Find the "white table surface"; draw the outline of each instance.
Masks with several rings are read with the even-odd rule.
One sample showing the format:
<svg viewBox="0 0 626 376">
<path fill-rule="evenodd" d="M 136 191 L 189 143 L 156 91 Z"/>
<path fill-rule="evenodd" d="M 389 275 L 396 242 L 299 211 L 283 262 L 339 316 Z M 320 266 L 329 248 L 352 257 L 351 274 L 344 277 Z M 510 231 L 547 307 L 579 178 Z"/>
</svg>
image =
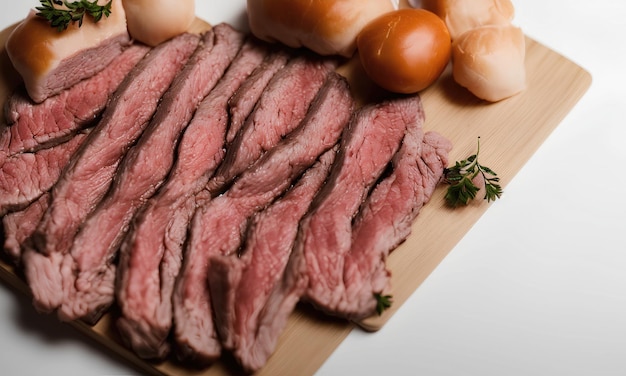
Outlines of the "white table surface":
<svg viewBox="0 0 626 376">
<path fill-rule="evenodd" d="M 626 3 L 614 0 L 514 0 L 517 24 L 530 36 L 567 57 L 588 70 L 594 76 L 591 88 L 520 172 L 507 186 L 503 198 L 495 203 L 380 332 L 372 334 L 354 330 L 321 368 L 318 375 L 367 374 L 454 375 L 626 375 L 626 247 L 623 242 L 626 231 L 626 75 L 623 67 L 626 56 Z M 29 301 L 0 282 L 0 375 L 128 375 L 137 372 L 55 318 L 36 314 Z M 197 14 L 211 22 L 242 20 L 240 9 L 246 1 L 197 0 Z M 29 8 L 38 4 L 35 0 L 4 1 L 0 15 L 0 27 L 5 27 L 24 17 Z"/>
</svg>

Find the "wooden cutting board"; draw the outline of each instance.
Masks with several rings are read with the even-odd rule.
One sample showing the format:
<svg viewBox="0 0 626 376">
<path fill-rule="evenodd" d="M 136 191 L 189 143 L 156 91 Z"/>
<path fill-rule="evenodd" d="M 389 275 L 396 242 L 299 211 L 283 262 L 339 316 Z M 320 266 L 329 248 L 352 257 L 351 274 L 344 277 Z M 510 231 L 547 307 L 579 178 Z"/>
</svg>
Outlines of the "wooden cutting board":
<svg viewBox="0 0 626 376">
<path fill-rule="evenodd" d="M 521 94 L 497 103 L 487 103 L 479 100 L 453 82 L 448 70 L 437 83 L 422 93 L 427 119 L 424 129 L 438 131 L 452 141 L 454 146 L 450 156 L 451 163 L 475 153 L 477 138 L 481 138 L 481 162 L 497 172 L 505 189 L 502 200 L 506 200 L 506 186 L 588 89 L 591 83 L 590 74 L 572 62 L 534 40 L 526 38 L 526 64 L 529 87 Z M 292 315 L 274 354 L 259 375 L 289 374 L 313 374 L 352 330 L 375 330 L 381 327 L 402 305 L 470 229 L 491 204 L 481 201 L 460 209 L 449 209 L 444 204 L 445 187 L 438 188 L 431 200 L 422 210 L 413 227 L 413 234 L 389 256 L 388 266 L 392 273 L 393 295 L 393 306 L 380 317 L 371 318 L 357 325 L 321 316 L 304 307 L 299 307 Z M 189 369 L 172 360 L 159 364 L 145 362 L 123 347 L 115 331 L 111 315 L 107 315 L 93 327 L 80 323 L 73 324 L 77 329 L 96 340 L 145 373 L 171 375 L 221 375 L 231 373 L 238 369 L 224 360 L 205 370 Z M 4 104 L 5 99 L 19 80 L 3 48 L 0 52 L 0 103 Z M 0 279 L 27 295 L 29 289 L 10 265 L 0 260 Z M 355 91 L 366 91 L 370 89 L 355 79 L 352 83 Z M 0 46 L 4 46 L 10 28 L 0 33 Z M 197 31 L 208 26 L 199 19 L 193 27 Z M 348 66 L 346 71 L 353 71 L 356 67 Z"/>
</svg>

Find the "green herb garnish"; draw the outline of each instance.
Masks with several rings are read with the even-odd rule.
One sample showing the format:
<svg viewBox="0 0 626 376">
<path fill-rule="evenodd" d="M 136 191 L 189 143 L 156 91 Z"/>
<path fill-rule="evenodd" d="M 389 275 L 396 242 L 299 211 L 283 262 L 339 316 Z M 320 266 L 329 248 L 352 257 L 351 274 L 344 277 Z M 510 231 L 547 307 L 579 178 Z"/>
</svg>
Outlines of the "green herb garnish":
<svg viewBox="0 0 626 376">
<path fill-rule="evenodd" d="M 478 145 L 476 154 L 473 155 L 464 160 L 455 163 L 453 167 L 444 169 L 444 177 L 446 182 L 450 184 L 445 199 L 449 206 L 455 207 L 466 205 L 475 198 L 480 188 L 475 185 L 473 181 L 480 173 L 484 179 L 485 191 L 484 199 L 489 202 L 494 201 L 502 195 L 502 189 L 499 184 L 499 179 L 494 171 L 478 162 L 478 156 L 480 149 L 480 137 L 478 137 Z"/>
<path fill-rule="evenodd" d="M 392 297 L 391 295 L 382 295 L 379 293 L 375 293 L 374 296 L 377 302 L 376 311 L 380 317 L 385 310 L 386 310 L 390 308 L 393 302 Z"/>
<path fill-rule="evenodd" d="M 60 31 L 66 30 L 70 23 L 78 22 L 79 27 L 82 25 L 85 15 L 91 16 L 96 23 L 104 17 L 108 17 L 111 13 L 112 0 L 104 5 L 98 5 L 96 0 L 92 2 L 88 0 L 80 0 L 72 2 L 65 0 L 40 0 L 41 6 L 34 8 L 38 11 L 36 15 L 46 19 L 50 23 L 52 27 Z M 67 9 L 55 7 L 64 5 Z"/>
</svg>

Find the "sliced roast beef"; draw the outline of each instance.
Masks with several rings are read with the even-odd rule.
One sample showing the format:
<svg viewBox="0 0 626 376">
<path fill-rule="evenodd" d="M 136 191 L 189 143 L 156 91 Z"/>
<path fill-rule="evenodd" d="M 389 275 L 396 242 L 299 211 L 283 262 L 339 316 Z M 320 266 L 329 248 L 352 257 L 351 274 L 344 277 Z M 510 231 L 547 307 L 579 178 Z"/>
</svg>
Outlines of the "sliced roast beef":
<svg viewBox="0 0 626 376">
<path fill-rule="evenodd" d="M 207 278 L 210 273 L 210 258 L 215 255 L 230 255 L 240 247 L 249 218 L 287 190 L 294 180 L 313 164 L 319 156 L 336 144 L 352 113 L 353 101 L 346 81 L 336 73 L 328 73 L 327 79 L 315 98 L 306 116 L 296 128 L 275 147 L 266 152 L 259 160 L 237 178 L 228 190 L 197 210 L 191 223 L 181 271 L 177 279 L 175 292 L 173 297 L 175 329 L 175 338 L 181 349 L 182 356 L 203 362 L 215 360 L 220 354 L 221 348 L 214 324 Z M 267 125 L 263 129 L 274 135 L 274 130 L 267 130 Z"/>
<path fill-rule="evenodd" d="M 384 295 L 389 289 L 389 273 L 386 268 L 387 255 L 410 235 L 413 222 L 423 206 L 430 198 L 443 174 L 443 170 L 447 165 L 447 156 L 452 144 L 440 135 L 431 132 L 425 139 L 422 127 L 424 116 L 417 95 L 414 101 L 414 107 L 419 108 L 420 112 L 411 112 L 412 117 L 405 118 L 407 131 L 400 149 L 393 159 L 391 173 L 375 187 L 360 211 L 353 227 L 351 250 L 345 255 L 343 271 L 344 296 L 336 308 L 328 307 L 336 315 L 355 320 L 359 320 L 375 314 L 377 303 L 376 294 Z"/>
<path fill-rule="evenodd" d="M 224 346 L 232 351 L 239 363 L 248 371 L 253 372 L 262 367 L 273 352 L 277 341 L 295 304 L 278 312 L 266 310 L 266 304 L 270 294 L 279 285 L 297 234 L 299 221 L 308 209 L 313 197 L 321 188 L 326 179 L 337 150 L 332 148 L 320 157 L 320 161 L 310 168 L 285 195 L 266 209 L 254 216 L 247 231 L 244 248 L 241 257 L 235 254 L 224 256 L 216 256 L 211 259 L 211 272 L 208 276 L 217 329 Z"/>
<path fill-rule="evenodd" d="M 218 192 L 234 178 L 297 126 L 306 114 L 309 106 L 319 89 L 323 84 L 332 67 L 330 60 L 317 58 L 310 56 L 301 56 L 291 60 L 286 66 L 273 76 L 256 105 L 253 113 L 248 117 L 235 138 L 228 146 L 226 155 L 215 176 L 209 183 L 209 192 Z"/>
<path fill-rule="evenodd" d="M 114 61 L 115 57 L 119 55 L 132 41 L 128 33 L 122 32 L 117 35 L 113 35 L 105 39 L 98 45 L 84 50 L 59 62 L 56 68 L 48 73 L 45 78 L 38 80 L 42 85 L 38 88 L 29 87 L 29 92 L 34 101 L 39 102 L 50 96 L 56 95 L 62 91 L 75 85 L 81 81 L 90 77 L 104 69 Z"/>
<path fill-rule="evenodd" d="M 127 28 L 125 12 L 121 0 L 113 0 L 108 4 L 110 12 L 102 21 L 97 24 L 91 19 L 83 23 L 81 14 L 79 22 L 71 24 L 61 32 L 52 33 L 49 22 L 38 16 L 38 9 L 32 9 L 24 19 L 16 25 L 3 43 L 7 54 L 14 68 L 20 75 L 32 99 L 36 102 L 41 102 L 48 97 L 53 96 L 104 69 L 131 41 Z M 56 16 L 61 16 L 61 21 L 78 21 L 76 14 L 65 12 Z M 48 1 L 42 4 L 53 6 L 63 5 L 63 1 L 54 1 L 55 5 Z M 58 18 L 52 22 L 55 27 L 62 24 Z"/>
<path fill-rule="evenodd" d="M 161 188 L 138 213 L 131 224 L 129 232 L 121 246 L 117 287 L 117 298 L 121 313 L 117 323 L 123 338 L 135 352 L 144 358 L 162 358 L 170 350 L 167 338 L 172 325 L 171 298 L 175 278 L 180 268 L 183 244 L 191 217 L 195 208 L 195 196 L 205 185 L 223 158 L 224 139 L 229 120 L 228 100 L 235 91 L 262 62 L 267 53 L 266 47 L 249 38 L 244 44 L 228 69 L 216 86 L 200 104 L 197 111 L 181 138 L 177 151 L 177 157 L 169 177 Z M 246 113 L 237 116 L 245 118 Z"/>
<path fill-rule="evenodd" d="M 43 149 L 32 153 L 20 153 L 7 158 L 0 167 L 0 216 L 12 211 L 22 210 L 51 188 L 57 181 L 74 154 L 86 139 L 88 133 L 81 133 L 66 142 L 47 149 Z"/>
<path fill-rule="evenodd" d="M 342 139 L 342 144 L 328 183 L 315 199 L 312 210 L 302 221 L 292 257 L 301 258 L 294 261 L 293 270 L 300 272 L 303 268 L 299 263 L 305 263 L 304 274 L 296 277 L 306 279 L 307 283 L 305 298 L 316 306 L 332 311 L 342 303 L 345 292 L 343 281 L 345 256 L 351 249 L 352 222 L 369 191 L 379 178 L 398 149 L 406 131 L 406 120 L 414 118 L 418 109 L 414 100 L 399 99 L 361 107 L 356 113 L 347 132 Z"/>
<path fill-rule="evenodd" d="M 51 311 L 62 303 L 63 296 L 62 273 L 72 272 L 67 263 L 61 268 L 64 255 L 68 253 L 76 233 L 87 216 L 106 193 L 121 159 L 146 127 L 156 109 L 159 100 L 200 42 L 198 35 L 182 34 L 156 47 L 137 64 L 115 93 L 101 120 L 75 155 L 52 191 L 50 205 L 32 237 L 33 248 L 26 249 L 23 255 L 25 274 L 37 308 L 44 311 Z"/>
<path fill-rule="evenodd" d="M 65 292 L 64 302 L 59 309 L 59 314 L 67 321 L 92 316 L 110 305 L 113 300 L 115 269 L 114 259 L 122 239 L 131 220 L 138 208 L 151 197 L 166 177 L 173 163 L 177 141 L 201 101 L 210 91 L 223 74 L 243 43 L 244 35 L 226 24 L 221 24 L 204 34 L 200 45 L 164 96 L 153 118 L 135 146 L 131 148 L 119 166 L 113 183 L 108 193 L 88 217 L 75 238 L 71 251 L 65 256 L 71 258 L 72 272 L 63 276 L 74 279 L 63 284 L 69 288 Z"/>
<path fill-rule="evenodd" d="M 2 218 L 4 235 L 4 249 L 6 253 L 13 261 L 17 265 L 21 263 L 22 246 L 32 234 L 35 230 L 44 213 L 48 206 L 49 193 L 45 193 L 27 207 L 22 210 L 10 213 L 6 215 Z"/>
<path fill-rule="evenodd" d="M 243 125 L 247 117 L 252 111 L 263 91 L 269 82 L 276 73 L 284 67 L 291 55 L 285 50 L 279 49 L 269 54 L 261 66 L 259 66 L 234 94 L 229 101 L 230 122 L 226 138 L 227 144 L 232 142 Z"/>
<path fill-rule="evenodd" d="M 10 96 L 5 105 L 6 121 L 9 126 L 0 128 L 0 159 L 4 159 L 12 155 L 26 151 L 33 151 L 65 141 L 74 134 L 95 122 L 98 116 L 104 109 L 110 97 L 130 71 L 144 56 L 150 49 L 146 46 L 137 44 L 128 48 L 118 56 L 104 69 L 89 79 L 84 80 L 39 104 L 33 102 L 23 88 L 17 91 Z"/>
<path fill-rule="evenodd" d="M 181 269 L 176 281 L 172 301 L 173 306 L 174 334 L 180 358 L 202 366 L 218 359 L 221 354 L 221 345 L 213 321 L 207 278 L 209 271 L 208 259 L 214 254 L 233 252 L 239 247 L 247 222 L 248 217 L 256 209 L 247 207 L 240 209 L 235 200 L 230 200 L 224 195 L 218 197 L 211 201 L 196 213 L 191 222 L 190 231 Z M 197 244 L 203 241 L 209 242 L 205 247 Z M 210 239 L 197 239 L 203 236 Z"/>
</svg>

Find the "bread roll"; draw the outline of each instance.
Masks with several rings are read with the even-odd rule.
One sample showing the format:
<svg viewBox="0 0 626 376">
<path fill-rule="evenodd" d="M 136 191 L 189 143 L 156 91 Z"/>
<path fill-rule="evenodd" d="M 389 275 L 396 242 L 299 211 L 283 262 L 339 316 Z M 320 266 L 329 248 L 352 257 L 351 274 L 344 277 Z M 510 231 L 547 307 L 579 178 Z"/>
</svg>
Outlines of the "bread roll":
<svg viewBox="0 0 626 376">
<path fill-rule="evenodd" d="M 66 30 L 59 32 L 43 18 L 35 15 L 34 9 L 11 33 L 6 42 L 6 51 L 13 65 L 22 78 L 28 93 L 33 100 L 38 103 L 72 86 L 83 79 L 89 77 L 103 69 L 130 42 L 122 0 L 113 0 L 110 17 L 104 17 L 95 24 L 91 17 L 85 17 L 81 28 L 77 23 L 71 23 Z M 101 5 L 107 1 L 99 1 Z"/>
<path fill-rule="evenodd" d="M 422 7 L 435 13 L 443 19 L 447 26 L 451 36 L 453 41 L 469 30 L 488 25 L 506 25 L 510 23 L 514 16 L 514 7 L 511 0 L 422 0 L 421 5 Z"/>
<path fill-rule="evenodd" d="M 129 32 L 132 38 L 150 46 L 155 46 L 167 40 L 188 30 L 195 18 L 195 4 L 194 0 L 124 0 L 124 6 L 126 13 Z"/>
<path fill-rule="evenodd" d="M 496 102 L 514 95 L 524 90 L 526 86 L 525 59 L 525 38 L 521 29 L 512 25 L 498 26 L 494 25 L 481 27 L 466 32 L 453 42 L 452 47 L 453 76 L 455 81 L 478 97 L 487 101 Z"/>
<path fill-rule="evenodd" d="M 363 27 L 377 16 L 395 9 L 393 0 L 247 0 L 247 6 L 249 25 L 253 34 L 261 39 L 272 42 L 280 42 L 288 46 L 296 48 L 304 46 L 322 55 L 338 55 L 349 57 L 353 54 L 356 48 L 356 37 Z"/>
</svg>

